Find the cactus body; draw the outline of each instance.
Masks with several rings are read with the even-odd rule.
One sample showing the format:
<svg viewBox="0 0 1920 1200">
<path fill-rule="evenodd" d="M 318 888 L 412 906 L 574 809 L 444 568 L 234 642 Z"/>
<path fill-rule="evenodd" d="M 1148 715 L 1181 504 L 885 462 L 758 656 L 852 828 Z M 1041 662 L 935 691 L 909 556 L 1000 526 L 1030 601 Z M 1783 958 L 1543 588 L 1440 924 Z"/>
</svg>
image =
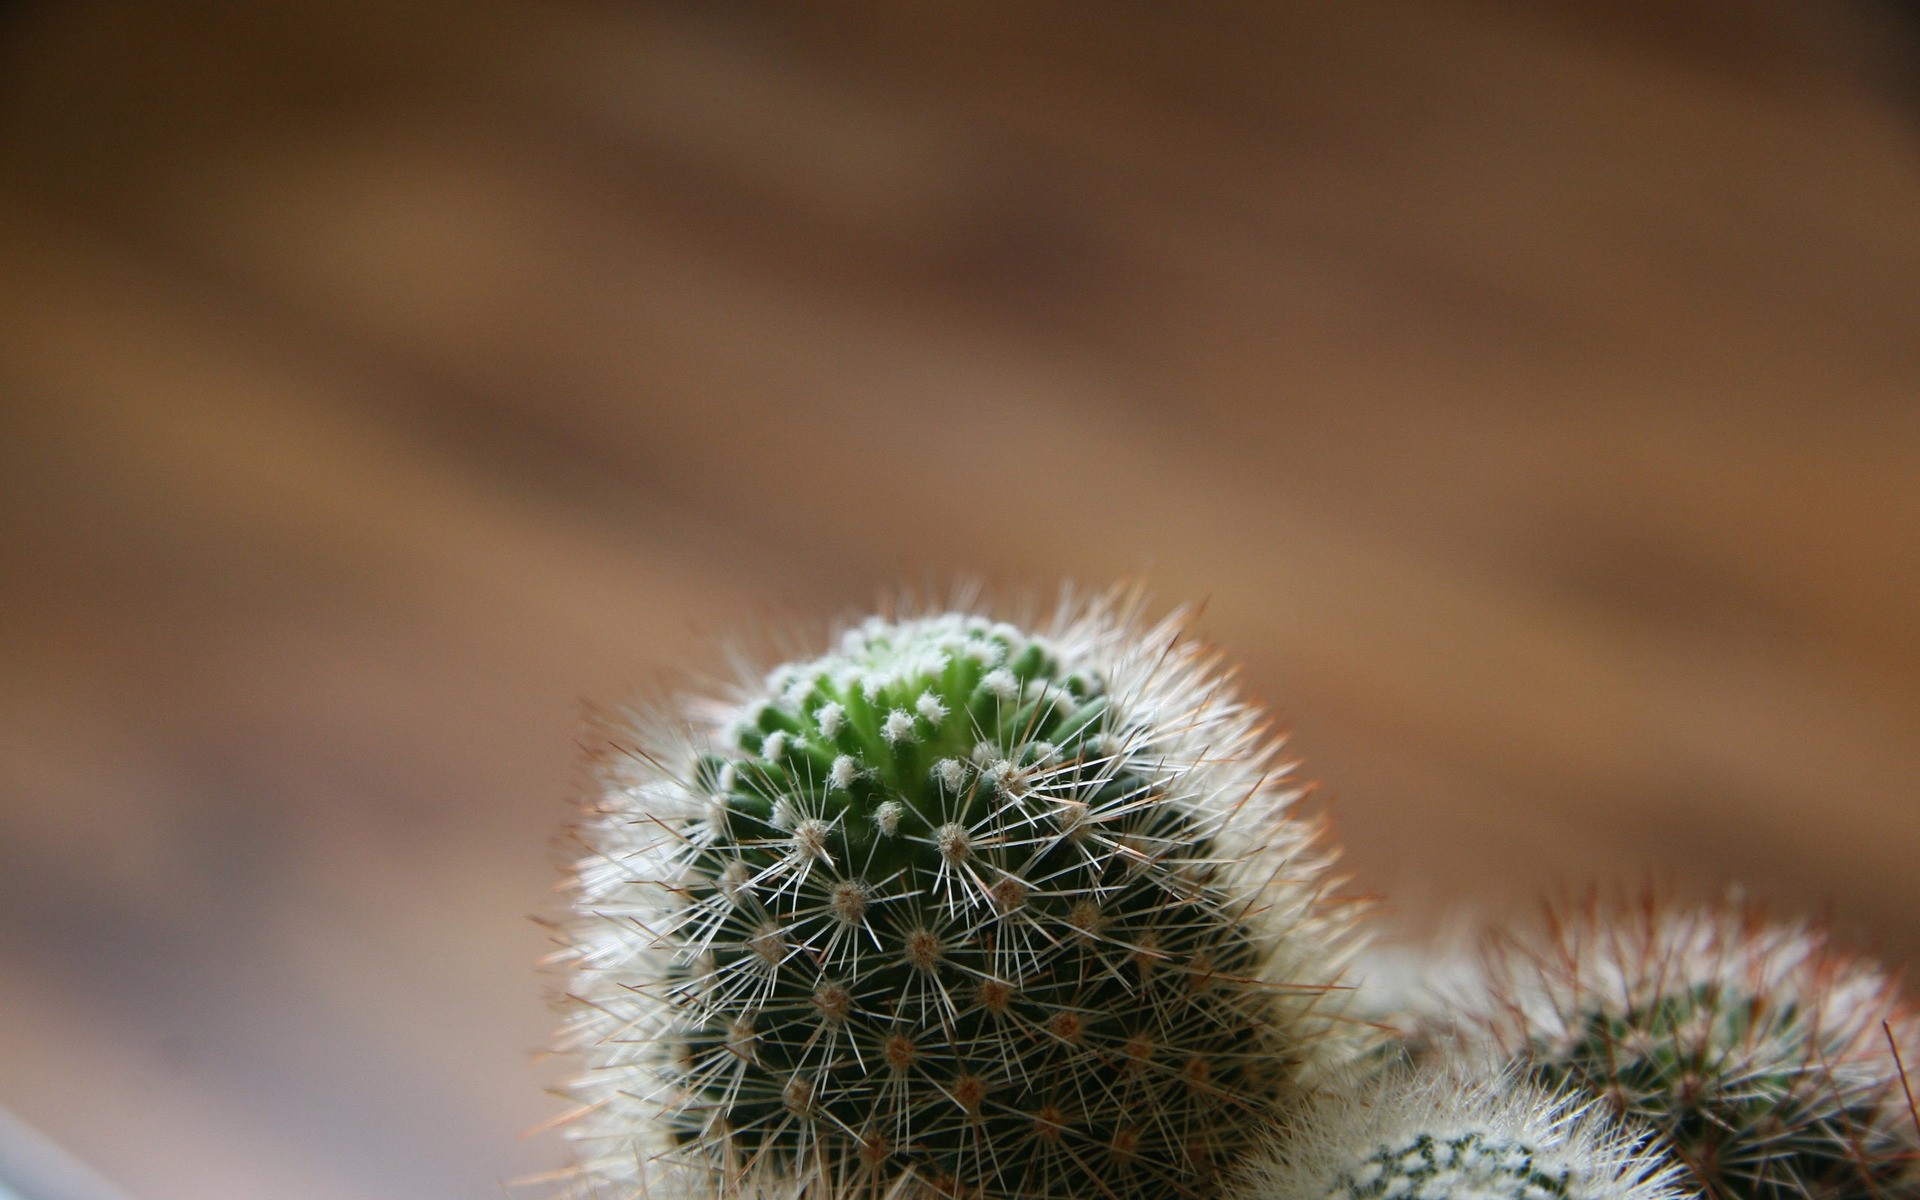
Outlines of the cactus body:
<svg viewBox="0 0 1920 1200">
<path fill-rule="evenodd" d="M 721 1182 L 766 1178 L 863 1180 L 874 1189 L 1007 1198 L 1186 1195 L 1245 1143 L 1251 1119 L 1320 1053 L 1343 925 L 1318 903 L 1323 864 L 1270 772 L 1270 749 L 1253 714 L 1226 693 L 1209 657 L 1180 643 L 1174 624 L 1146 631 L 1104 605 L 1065 611 L 1043 636 L 961 613 L 869 622 L 847 633 L 837 653 L 775 669 L 724 718 L 610 760 L 578 879 L 572 1043 L 586 1051 L 589 1070 L 576 1089 L 591 1111 L 578 1123 L 590 1183 L 629 1187 L 652 1156 L 710 1171 Z"/>
<path fill-rule="evenodd" d="M 1480 1019 L 1479 1033 L 1548 1084 L 1575 1087 L 1660 1131 L 1707 1197 L 1728 1200 L 1883 1200 L 1920 1195 L 1915 1130 L 1889 1038 L 1912 1039 L 1913 1021 L 1893 984 L 1874 968 L 1830 949 L 1820 935 L 1806 928 L 1769 925 L 1737 905 L 1697 911 L 1668 911 L 1651 901 L 1614 911 L 1600 906 L 1554 916 L 1551 936 L 1539 943 L 1505 939 L 1489 953 L 1489 980 L 1496 1002 Z"/>
<path fill-rule="evenodd" d="M 1512 1077 L 1477 1078 L 1453 1068 L 1415 1071 L 1397 1066 L 1358 1084 L 1316 1095 L 1284 1116 L 1271 1139 L 1231 1180 L 1222 1200 L 1679 1200 L 1678 1167 L 1646 1147 L 1644 1135 L 1619 1129 L 1589 1101 L 1582 1102 L 1536 1089 Z"/>
</svg>

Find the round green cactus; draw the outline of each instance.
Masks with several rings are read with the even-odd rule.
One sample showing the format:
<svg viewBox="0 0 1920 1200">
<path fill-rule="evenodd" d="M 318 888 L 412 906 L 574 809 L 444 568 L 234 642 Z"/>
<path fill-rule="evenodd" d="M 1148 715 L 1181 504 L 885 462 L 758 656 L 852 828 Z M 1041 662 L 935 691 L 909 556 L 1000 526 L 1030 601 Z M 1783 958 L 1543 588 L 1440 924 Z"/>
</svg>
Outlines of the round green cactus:
<svg viewBox="0 0 1920 1200">
<path fill-rule="evenodd" d="M 626 1184 L 651 1156 L 703 1165 L 719 1178 L 831 1176 L 982 1198 L 1188 1195 L 1246 1143 L 1253 1120 L 1322 1050 L 1344 923 L 1319 901 L 1324 865 L 1275 776 L 1257 716 L 1225 692 L 1211 657 L 1179 640 L 1174 624 L 1147 631 L 1097 605 L 1063 614 L 1043 636 L 961 613 L 868 622 L 846 634 L 837 653 L 776 668 L 720 717 L 669 743 L 632 742 L 610 761 L 579 879 L 573 1043 L 585 1049 L 590 1069 L 576 1089 L 592 1111 L 577 1126 L 594 1184 Z"/>
<path fill-rule="evenodd" d="M 1316 1094 L 1285 1114 L 1269 1139 L 1229 1181 L 1223 1200 L 1680 1200 L 1679 1168 L 1646 1145 L 1645 1136 L 1618 1127 L 1591 1102 L 1543 1091 L 1506 1074 L 1482 1078 L 1449 1064 L 1436 1070 L 1389 1067 L 1369 1078 Z"/>
<path fill-rule="evenodd" d="M 1481 1032 L 1545 1083 L 1578 1088 L 1658 1130 L 1707 1196 L 1729 1200 L 1883 1200 L 1920 1195 L 1916 1133 L 1891 1042 L 1913 1037 L 1913 1019 L 1893 983 L 1868 964 L 1845 957 L 1808 928 L 1769 925 L 1741 906 L 1670 912 L 1649 900 L 1635 908 L 1557 913 L 1544 943 L 1505 939 L 1489 955 L 1489 977 L 1496 1002 L 1483 1016 Z"/>
</svg>

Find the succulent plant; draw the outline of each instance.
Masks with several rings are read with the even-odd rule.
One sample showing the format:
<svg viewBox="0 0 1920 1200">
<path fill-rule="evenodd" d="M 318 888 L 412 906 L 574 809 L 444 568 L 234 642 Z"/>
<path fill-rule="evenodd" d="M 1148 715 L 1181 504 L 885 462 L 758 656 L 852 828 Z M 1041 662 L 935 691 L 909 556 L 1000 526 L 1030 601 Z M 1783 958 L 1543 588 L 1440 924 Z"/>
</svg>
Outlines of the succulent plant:
<svg viewBox="0 0 1920 1200">
<path fill-rule="evenodd" d="M 1293 1108 L 1278 1122 L 1267 1144 L 1253 1154 L 1222 1191 L 1222 1200 L 1680 1200 L 1680 1169 L 1647 1143 L 1646 1133 L 1620 1127 L 1592 1101 L 1537 1089 L 1508 1072 L 1485 1077 L 1451 1064 L 1440 1068 L 1390 1067 L 1349 1085 L 1320 1092 Z"/>
<path fill-rule="evenodd" d="M 1574 1087 L 1657 1129 L 1706 1195 L 1717 1200 L 1885 1200 L 1920 1195 L 1916 1131 L 1894 1044 L 1913 1045 L 1914 1019 L 1893 982 L 1870 964 L 1837 951 L 1814 928 L 1769 924 L 1752 908 L 1734 902 L 1698 910 L 1674 910 L 1648 897 L 1635 905 L 1587 905 L 1553 912 L 1544 939 L 1498 939 L 1488 954 L 1488 980 L 1495 1002 L 1480 1015 L 1476 1032 L 1547 1084 Z"/>
<path fill-rule="evenodd" d="M 1178 617 L 1149 628 L 1129 601 L 1065 602 L 1040 633 L 956 611 L 872 619 L 845 632 L 836 651 L 747 680 L 729 699 L 611 725 L 576 876 L 565 960 L 573 972 L 564 1042 L 587 1060 L 576 1086 L 582 1187 L 597 1195 L 638 1193 L 654 1160 L 709 1173 L 723 1195 L 779 1179 L 983 1198 L 1184 1197 L 1242 1150 L 1267 1105 L 1337 1051 L 1335 986 L 1351 927 L 1346 905 L 1331 904 L 1315 826 L 1297 816 L 1260 715 L 1237 698 L 1212 653 L 1185 640 Z"/>
</svg>

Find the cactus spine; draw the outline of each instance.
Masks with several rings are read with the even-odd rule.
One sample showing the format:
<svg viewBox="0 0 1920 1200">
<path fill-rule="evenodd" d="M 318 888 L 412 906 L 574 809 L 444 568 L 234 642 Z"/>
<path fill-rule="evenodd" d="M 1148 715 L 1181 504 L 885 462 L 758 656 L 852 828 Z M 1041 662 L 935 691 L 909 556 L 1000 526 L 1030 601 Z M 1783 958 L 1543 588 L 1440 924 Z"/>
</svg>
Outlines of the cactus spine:
<svg viewBox="0 0 1920 1200">
<path fill-rule="evenodd" d="M 1707 1197 L 1728 1200 L 1883 1200 L 1920 1195 L 1916 1132 L 1890 1039 L 1913 1045 L 1914 1021 L 1893 984 L 1877 970 L 1828 946 L 1823 936 L 1805 927 L 1770 925 L 1737 903 L 1695 911 L 1670 911 L 1649 898 L 1633 908 L 1599 906 L 1554 914 L 1545 940 L 1499 940 L 1487 956 L 1493 1003 L 1480 1017 L 1478 1034 L 1549 1084 L 1576 1087 L 1660 1131 Z"/>
<path fill-rule="evenodd" d="M 1146 629 L 1124 602 L 1068 603 L 1039 635 L 966 613 L 875 619 L 847 632 L 836 653 L 774 669 L 714 716 L 694 706 L 650 732 L 615 730 L 576 878 L 569 1043 L 588 1059 L 578 1094 L 583 1190 L 635 1194 L 655 1158 L 707 1173 L 722 1194 L 775 1177 L 872 1191 L 1025 1198 L 1187 1196 L 1244 1147 L 1260 1112 L 1330 1051 L 1328 989 L 1339 972 L 1347 922 L 1321 901 L 1325 864 L 1280 782 L 1259 716 L 1232 697 L 1211 655 L 1183 641 L 1177 620 Z"/>
</svg>

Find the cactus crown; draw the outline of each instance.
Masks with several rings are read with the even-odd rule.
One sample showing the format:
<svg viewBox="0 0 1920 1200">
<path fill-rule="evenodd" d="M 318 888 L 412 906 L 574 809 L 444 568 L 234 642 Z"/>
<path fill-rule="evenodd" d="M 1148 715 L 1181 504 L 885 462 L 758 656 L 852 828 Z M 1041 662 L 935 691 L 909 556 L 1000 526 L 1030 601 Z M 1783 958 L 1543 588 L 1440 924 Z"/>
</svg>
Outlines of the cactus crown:
<svg viewBox="0 0 1920 1200">
<path fill-rule="evenodd" d="M 1867 1200 L 1920 1194 L 1915 1164 L 1916 1139 L 1888 1036 L 1912 1036 L 1912 1020 L 1891 982 L 1869 966 L 1836 953 L 1813 930 L 1765 925 L 1754 912 L 1734 906 L 1690 912 L 1665 910 L 1650 900 L 1635 910 L 1559 914 L 1545 947 L 1506 940 L 1490 953 L 1489 975 L 1498 1003 L 1483 1019 L 1496 1044 L 1522 1061 L 1546 1084 L 1577 1088 L 1657 1128 L 1708 1195 L 1733 1200 L 1798 1200 L 1809 1195 Z"/>
<path fill-rule="evenodd" d="M 677 769 L 653 750 L 610 772 L 592 839 L 598 856 L 581 864 L 574 1042 L 587 1047 L 592 1071 L 577 1089 L 594 1110 L 580 1136 L 605 1144 L 588 1175 L 625 1181 L 649 1152 L 739 1179 L 748 1168 L 994 1197 L 1186 1195 L 1247 1138 L 1254 1114 L 1285 1087 L 1327 1029 L 1318 1003 L 1338 964 L 1317 948 L 1338 926 L 1316 904 L 1321 863 L 1266 772 L 1268 751 L 1251 714 L 1223 694 L 1209 660 L 1175 643 L 1176 625 L 1144 633 L 1100 607 L 1064 616 L 1045 637 L 963 613 L 869 622 L 847 633 L 837 654 L 777 668 L 714 737 L 720 748 L 688 751 Z"/>
</svg>

